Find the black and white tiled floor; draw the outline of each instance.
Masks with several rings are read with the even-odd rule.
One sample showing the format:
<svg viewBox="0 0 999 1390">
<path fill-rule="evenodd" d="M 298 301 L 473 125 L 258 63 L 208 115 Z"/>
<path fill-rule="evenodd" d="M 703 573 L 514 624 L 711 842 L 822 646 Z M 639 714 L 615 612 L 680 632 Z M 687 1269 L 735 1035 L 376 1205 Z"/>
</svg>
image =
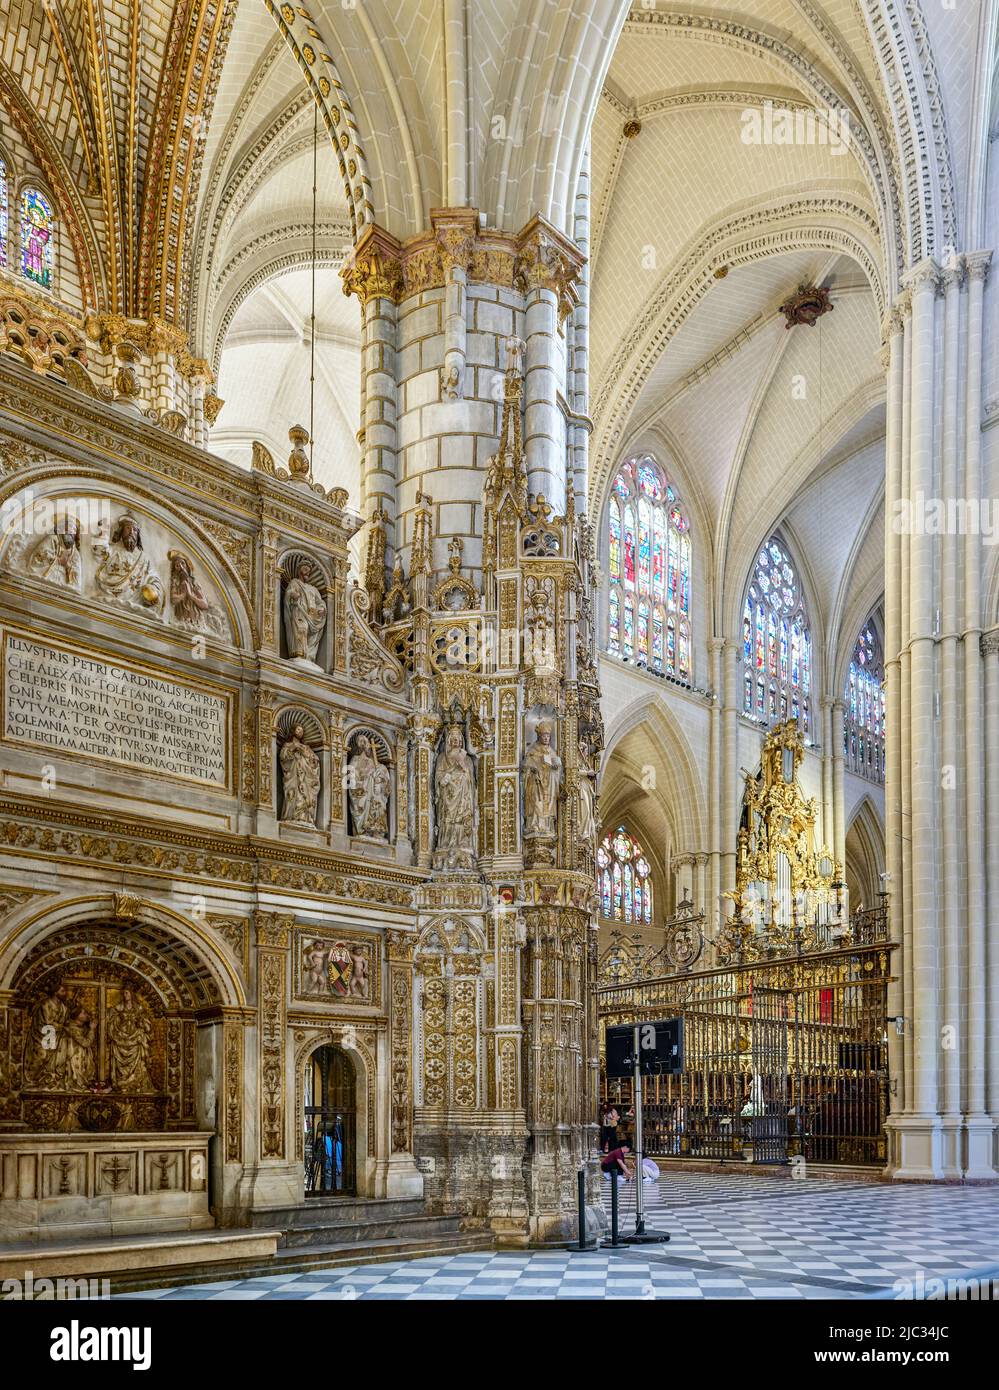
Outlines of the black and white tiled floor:
<svg viewBox="0 0 999 1390">
<path fill-rule="evenodd" d="M 250 1300 L 597 1299 L 856 1299 L 891 1290 L 896 1279 L 999 1268 L 999 1189 L 875 1184 L 816 1178 L 792 1181 L 767 1176 L 672 1173 L 643 1188 L 647 1229 L 669 1231 L 669 1244 L 595 1251 L 470 1252 L 391 1263 L 227 1281 L 122 1295 L 129 1298 Z M 634 1187 L 621 1187 L 621 1233 L 634 1229 Z"/>
</svg>

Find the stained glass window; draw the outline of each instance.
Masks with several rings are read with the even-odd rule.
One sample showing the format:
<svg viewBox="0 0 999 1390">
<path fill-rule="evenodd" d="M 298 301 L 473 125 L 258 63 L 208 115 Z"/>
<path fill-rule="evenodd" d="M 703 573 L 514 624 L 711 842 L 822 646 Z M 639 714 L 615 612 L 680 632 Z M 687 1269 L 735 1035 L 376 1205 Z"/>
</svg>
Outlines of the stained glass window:
<svg viewBox="0 0 999 1390">
<path fill-rule="evenodd" d="M 630 593 L 624 596 L 624 625 L 622 647 L 623 655 L 630 660 L 634 655 L 634 600 Z"/>
<path fill-rule="evenodd" d="M 6 163 L 0 156 L 0 269 L 7 269 L 7 245 L 9 222 L 9 201 Z"/>
<path fill-rule="evenodd" d="M 54 216 L 51 204 L 37 189 L 26 188 L 21 196 L 20 213 L 21 274 L 25 277 L 46 289 L 51 287 L 53 261 Z"/>
<path fill-rule="evenodd" d="M 620 581 L 622 576 L 621 565 L 621 522 L 620 509 L 617 501 L 612 499 L 609 514 L 609 567 L 611 579 Z"/>
<path fill-rule="evenodd" d="M 615 589 L 611 589 L 609 604 L 609 639 L 612 649 L 620 649 L 620 593 Z"/>
<path fill-rule="evenodd" d="M 876 620 L 872 617 L 865 625 L 859 636 L 849 668 L 844 695 L 844 753 L 848 766 L 855 772 L 877 782 L 884 780 L 884 693 L 882 688 L 883 670 L 882 650 Z"/>
<path fill-rule="evenodd" d="M 743 618 L 743 652 L 746 665 L 758 674 L 755 682 L 749 677 L 744 684 L 744 711 L 755 718 L 773 723 L 790 717 L 799 721 L 807 736 L 811 720 L 810 701 L 812 681 L 811 644 L 808 619 L 795 565 L 782 541 L 774 536 L 758 551 L 753 576 L 748 589 Z"/>
<path fill-rule="evenodd" d="M 649 455 L 624 462 L 615 477 L 608 512 L 608 568 L 610 580 L 608 642 L 609 651 L 654 670 L 688 681 L 691 673 L 692 551 L 689 526 L 676 492 L 658 462 Z"/>
<path fill-rule="evenodd" d="M 650 865 L 640 845 L 622 825 L 604 837 L 597 851 L 597 869 L 602 915 L 607 918 L 633 925 L 647 925 L 652 923 L 653 897 Z"/>
</svg>

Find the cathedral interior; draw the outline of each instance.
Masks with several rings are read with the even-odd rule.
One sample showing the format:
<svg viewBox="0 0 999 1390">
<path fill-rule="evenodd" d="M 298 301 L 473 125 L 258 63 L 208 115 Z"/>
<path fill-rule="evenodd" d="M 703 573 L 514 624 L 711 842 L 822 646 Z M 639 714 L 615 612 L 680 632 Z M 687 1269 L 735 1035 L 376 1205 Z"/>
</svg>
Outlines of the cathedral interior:
<svg viewBox="0 0 999 1390">
<path fill-rule="evenodd" d="M 0 1277 L 97 1275 L 124 1292 L 287 1277 L 365 1267 L 383 1295 L 411 1260 L 474 1273 L 497 1257 L 522 1278 L 573 1241 L 605 1242 L 613 1143 L 652 1163 L 648 1223 L 710 1212 L 713 1194 L 777 1211 L 787 1191 L 907 1228 L 947 1201 L 980 1233 L 950 1252 L 965 1269 L 999 1262 L 999 297 L 999 2 L 991 0 L 308 0 L 5 0 L 0 28 Z M 607 1065 L 606 1028 L 677 1019 L 683 1055 L 637 1080 Z M 912 1274 L 902 1249 L 882 1251 L 870 1287 Z M 827 1297 L 864 1274 L 829 1264 Z M 817 1277 L 783 1267 L 782 1298 Z"/>
</svg>

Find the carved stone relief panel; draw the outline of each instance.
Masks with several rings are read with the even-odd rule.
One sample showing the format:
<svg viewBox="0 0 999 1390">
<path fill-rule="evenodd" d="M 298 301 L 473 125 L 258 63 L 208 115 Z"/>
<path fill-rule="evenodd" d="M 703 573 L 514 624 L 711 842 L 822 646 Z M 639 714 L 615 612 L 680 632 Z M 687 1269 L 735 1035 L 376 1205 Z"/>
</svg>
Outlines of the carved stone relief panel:
<svg viewBox="0 0 999 1390">
<path fill-rule="evenodd" d="M 10 523 L 0 555 L 0 569 L 14 576 L 29 579 L 104 607 L 126 611 L 180 631 L 234 641 L 234 628 L 226 598 L 199 552 L 201 544 L 163 521 L 142 499 L 100 494 L 83 485 L 79 490 L 38 497 L 29 491 L 4 503 Z"/>
</svg>

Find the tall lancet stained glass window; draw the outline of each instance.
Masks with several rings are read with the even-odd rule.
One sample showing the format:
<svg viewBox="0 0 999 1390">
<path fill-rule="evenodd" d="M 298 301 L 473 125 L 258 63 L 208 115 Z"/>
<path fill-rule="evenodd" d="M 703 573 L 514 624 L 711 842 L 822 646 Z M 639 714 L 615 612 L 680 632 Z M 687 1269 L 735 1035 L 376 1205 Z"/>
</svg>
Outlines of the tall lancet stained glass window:
<svg viewBox="0 0 999 1390">
<path fill-rule="evenodd" d="M 885 729 L 885 699 L 882 687 L 883 671 L 882 649 L 876 624 L 872 617 L 860 633 L 849 669 L 845 693 L 844 754 L 846 766 L 858 774 L 877 782 L 884 781 Z"/>
<path fill-rule="evenodd" d="M 620 825 L 616 831 L 605 836 L 597 850 L 597 868 L 601 915 L 605 918 L 639 926 L 651 924 L 653 907 L 650 865 L 639 843 Z"/>
<path fill-rule="evenodd" d="M 616 475 L 609 504 L 607 526 L 609 583 L 608 606 L 608 649 L 612 653 L 651 669 L 687 681 L 691 673 L 691 606 L 692 600 L 691 545 L 688 520 L 675 490 L 655 458 L 644 456 L 625 461 Z"/>
<path fill-rule="evenodd" d="M 6 164 L 2 156 L 0 156 L 0 269 L 6 269 L 8 264 L 8 253 L 9 207 L 8 174 Z"/>
<path fill-rule="evenodd" d="M 20 204 L 20 226 L 21 272 L 24 277 L 47 289 L 51 287 L 54 252 L 54 214 L 50 202 L 39 190 L 29 187 L 22 192 Z"/>
<path fill-rule="evenodd" d="M 775 536 L 758 553 L 753 575 L 748 589 L 743 618 L 744 712 L 770 727 L 790 719 L 798 721 L 806 738 L 811 733 L 812 649 L 808 620 L 798 574 L 785 545 Z"/>
</svg>

